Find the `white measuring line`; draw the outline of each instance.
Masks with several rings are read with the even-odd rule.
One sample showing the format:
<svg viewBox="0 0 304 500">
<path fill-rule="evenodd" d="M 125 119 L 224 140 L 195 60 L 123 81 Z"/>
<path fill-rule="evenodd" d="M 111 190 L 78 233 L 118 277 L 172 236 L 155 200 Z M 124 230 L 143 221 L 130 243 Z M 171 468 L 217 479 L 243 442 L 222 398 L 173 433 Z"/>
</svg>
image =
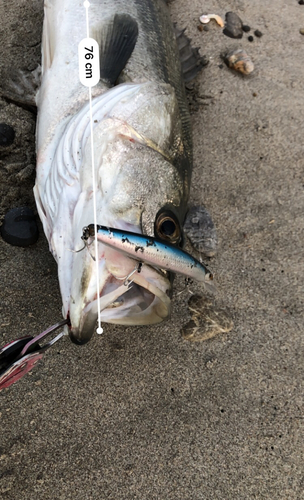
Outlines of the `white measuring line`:
<svg viewBox="0 0 304 500">
<path fill-rule="evenodd" d="M 100 78 L 99 57 L 99 47 L 97 41 L 89 37 L 89 17 L 88 10 L 90 6 L 90 2 L 86 0 L 83 4 L 86 10 L 86 30 L 87 38 L 82 40 L 79 45 L 79 74 L 81 83 L 89 88 L 89 93 L 90 126 L 91 144 L 92 177 L 94 217 L 94 228 L 95 236 L 97 233 L 97 219 L 96 196 L 95 167 L 94 149 L 93 128 L 92 103 L 92 87 L 98 83 Z M 96 279 L 97 287 L 97 298 L 98 320 L 97 334 L 102 334 L 103 330 L 101 326 L 100 299 L 99 292 L 99 270 L 98 247 L 98 241 L 96 236 L 94 241 L 95 247 Z"/>
</svg>

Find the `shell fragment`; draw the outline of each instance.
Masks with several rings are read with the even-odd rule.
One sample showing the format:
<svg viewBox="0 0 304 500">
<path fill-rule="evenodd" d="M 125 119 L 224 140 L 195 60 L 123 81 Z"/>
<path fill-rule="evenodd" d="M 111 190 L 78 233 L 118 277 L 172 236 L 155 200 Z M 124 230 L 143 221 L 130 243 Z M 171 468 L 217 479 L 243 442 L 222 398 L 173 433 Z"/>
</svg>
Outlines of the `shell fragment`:
<svg viewBox="0 0 304 500">
<path fill-rule="evenodd" d="M 225 56 L 225 61 L 229 68 L 233 69 L 245 75 L 248 75 L 253 72 L 254 68 L 254 64 L 253 63 L 248 55 L 245 50 L 241 49 L 239 49 L 229 53 Z"/>
<path fill-rule="evenodd" d="M 211 19 L 214 19 L 220 27 L 224 27 L 224 22 L 222 18 L 218 15 L 214 14 L 206 14 L 208 15 L 203 15 L 200 17 L 200 21 L 202 24 L 206 24 L 210 22 Z"/>
</svg>

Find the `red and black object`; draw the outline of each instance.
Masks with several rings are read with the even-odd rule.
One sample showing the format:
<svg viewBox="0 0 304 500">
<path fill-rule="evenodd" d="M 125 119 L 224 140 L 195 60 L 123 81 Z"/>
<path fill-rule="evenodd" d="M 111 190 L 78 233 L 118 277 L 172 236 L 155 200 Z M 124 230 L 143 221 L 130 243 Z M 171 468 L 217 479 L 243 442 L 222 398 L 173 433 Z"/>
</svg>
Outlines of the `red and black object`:
<svg viewBox="0 0 304 500">
<path fill-rule="evenodd" d="M 52 332 L 68 324 L 68 320 L 64 320 L 57 323 L 35 337 L 29 335 L 12 341 L 4 346 L 0 351 L 0 390 L 7 388 L 16 382 L 31 370 L 43 356 L 44 352 L 66 334 L 64 331 L 59 334 L 49 342 L 42 346 L 40 346 L 39 341 Z"/>
</svg>

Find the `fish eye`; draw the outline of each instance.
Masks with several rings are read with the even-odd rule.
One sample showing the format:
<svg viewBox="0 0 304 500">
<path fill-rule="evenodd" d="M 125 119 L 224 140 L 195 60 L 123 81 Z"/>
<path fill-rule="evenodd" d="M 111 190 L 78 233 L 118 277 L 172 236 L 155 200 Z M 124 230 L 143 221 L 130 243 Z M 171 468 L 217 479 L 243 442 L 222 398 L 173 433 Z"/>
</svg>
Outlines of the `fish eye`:
<svg viewBox="0 0 304 500">
<path fill-rule="evenodd" d="M 154 232 L 155 230 L 155 236 L 168 241 L 173 244 L 179 243 L 181 239 L 181 230 L 180 225 L 175 215 L 172 212 L 166 211 L 165 212 L 159 213 L 156 218 L 155 223 Z"/>
</svg>

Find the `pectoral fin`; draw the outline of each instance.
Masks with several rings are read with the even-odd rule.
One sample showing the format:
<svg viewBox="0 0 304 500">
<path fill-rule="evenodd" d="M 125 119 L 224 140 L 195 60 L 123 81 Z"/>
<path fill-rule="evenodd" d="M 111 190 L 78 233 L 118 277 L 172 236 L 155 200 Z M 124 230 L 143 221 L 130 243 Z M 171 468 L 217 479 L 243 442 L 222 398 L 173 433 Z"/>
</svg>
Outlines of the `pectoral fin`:
<svg viewBox="0 0 304 500">
<path fill-rule="evenodd" d="M 125 67 L 136 45 L 138 34 L 138 24 L 129 14 L 116 14 L 107 24 L 103 24 L 101 28 L 93 27 L 91 36 L 96 39 L 100 46 L 100 73 L 101 79 L 105 81 L 109 86 L 114 86 L 120 74 Z"/>
</svg>

